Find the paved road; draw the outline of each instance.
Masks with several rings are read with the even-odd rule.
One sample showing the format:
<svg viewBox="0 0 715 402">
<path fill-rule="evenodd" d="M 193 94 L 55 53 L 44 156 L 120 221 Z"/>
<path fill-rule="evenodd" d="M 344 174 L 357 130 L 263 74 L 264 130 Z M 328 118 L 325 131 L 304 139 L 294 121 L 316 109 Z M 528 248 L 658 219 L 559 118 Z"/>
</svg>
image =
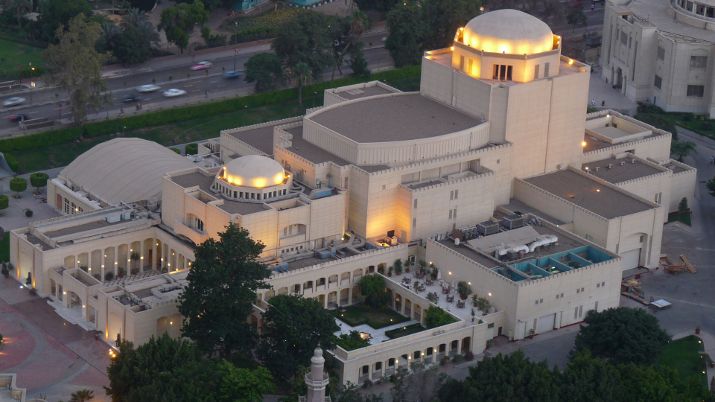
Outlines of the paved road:
<svg viewBox="0 0 715 402">
<path fill-rule="evenodd" d="M 135 104 L 123 104 L 122 100 L 130 94 L 136 94 L 135 88 L 140 85 L 155 83 L 163 89 L 149 94 L 138 94 L 145 109 L 155 107 L 160 104 L 175 105 L 190 102 L 195 102 L 197 97 L 208 97 L 220 92 L 224 95 L 243 93 L 254 86 L 241 79 L 228 80 L 222 77 L 224 71 L 236 69 L 243 72 L 245 62 L 255 54 L 270 51 L 270 44 L 266 41 L 247 47 L 240 48 L 237 56 L 232 48 L 184 56 L 156 59 L 147 65 L 129 69 L 111 67 L 103 72 L 111 102 L 100 108 L 99 112 L 117 112 L 123 109 L 135 109 Z M 31 90 L 27 89 L 1 94 L 5 98 L 12 96 L 21 96 L 27 99 L 26 103 L 20 106 L 11 108 L 0 108 L 0 117 L 20 113 L 26 114 L 31 118 L 45 117 L 52 119 L 68 116 L 67 97 L 58 88 L 46 88 Z M 384 48 L 383 43 L 386 33 L 381 29 L 370 32 L 363 37 L 365 56 L 371 69 L 379 69 L 392 66 L 392 61 L 388 51 Z M 16 123 L 4 119 L 0 120 L 0 137 L 19 131 Z M 162 90 L 176 88 L 186 90 L 187 94 L 178 99 L 168 99 L 162 96 Z M 210 60 L 213 64 L 212 69 L 201 71 L 191 71 L 189 67 L 200 60 Z"/>
</svg>

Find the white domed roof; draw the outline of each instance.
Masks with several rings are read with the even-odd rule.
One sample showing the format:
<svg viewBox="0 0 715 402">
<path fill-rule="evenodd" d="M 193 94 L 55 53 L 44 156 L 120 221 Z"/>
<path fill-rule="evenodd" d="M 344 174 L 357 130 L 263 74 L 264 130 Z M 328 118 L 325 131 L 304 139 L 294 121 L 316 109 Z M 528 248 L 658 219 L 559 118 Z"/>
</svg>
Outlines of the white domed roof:
<svg viewBox="0 0 715 402">
<path fill-rule="evenodd" d="M 285 172 L 280 163 L 268 157 L 257 155 L 246 155 L 233 160 L 225 164 L 224 168 L 219 174 L 224 180 L 233 185 L 260 188 L 281 184 L 285 179 Z"/>
<path fill-rule="evenodd" d="M 518 54 L 535 54 L 553 50 L 553 33 L 547 24 L 535 17 L 521 11 L 510 9 L 504 9 L 485 13 L 470 20 L 462 32 L 463 43 L 478 50 L 493 53 Z"/>
</svg>

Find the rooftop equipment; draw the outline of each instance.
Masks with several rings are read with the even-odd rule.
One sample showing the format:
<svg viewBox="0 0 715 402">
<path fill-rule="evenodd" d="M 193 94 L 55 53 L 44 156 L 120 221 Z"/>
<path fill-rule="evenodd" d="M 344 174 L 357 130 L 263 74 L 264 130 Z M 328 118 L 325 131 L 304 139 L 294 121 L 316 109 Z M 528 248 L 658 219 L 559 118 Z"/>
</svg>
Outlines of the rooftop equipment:
<svg viewBox="0 0 715 402">
<path fill-rule="evenodd" d="M 506 216 L 502 218 L 500 222 L 503 227 L 510 230 L 518 228 L 524 226 L 524 217 L 519 214 L 512 214 Z"/>
<path fill-rule="evenodd" d="M 495 234 L 499 232 L 499 224 L 495 222 L 491 221 L 485 221 L 480 223 L 476 225 L 477 233 L 480 235 L 485 236 Z"/>
</svg>

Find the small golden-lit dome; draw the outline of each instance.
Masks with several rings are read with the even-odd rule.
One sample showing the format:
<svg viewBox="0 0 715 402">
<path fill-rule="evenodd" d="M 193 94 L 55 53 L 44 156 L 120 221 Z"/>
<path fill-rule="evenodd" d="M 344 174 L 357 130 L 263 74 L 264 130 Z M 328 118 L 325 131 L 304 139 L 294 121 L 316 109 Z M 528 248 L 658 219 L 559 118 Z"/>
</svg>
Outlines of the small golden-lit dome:
<svg viewBox="0 0 715 402">
<path fill-rule="evenodd" d="M 458 35 L 462 43 L 477 50 L 493 53 L 516 54 L 514 55 L 535 54 L 549 51 L 554 48 L 554 35 L 547 24 L 535 17 L 521 11 L 510 9 L 504 9 L 485 13 L 470 20 Z"/>
<path fill-rule="evenodd" d="M 284 170 L 280 163 L 268 157 L 257 155 L 249 155 L 240 157 L 229 162 L 218 172 L 218 178 L 232 185 L 237 186 L 260 188 L 282 184 L 286 180 L 286 175 Z"/>
</svg>

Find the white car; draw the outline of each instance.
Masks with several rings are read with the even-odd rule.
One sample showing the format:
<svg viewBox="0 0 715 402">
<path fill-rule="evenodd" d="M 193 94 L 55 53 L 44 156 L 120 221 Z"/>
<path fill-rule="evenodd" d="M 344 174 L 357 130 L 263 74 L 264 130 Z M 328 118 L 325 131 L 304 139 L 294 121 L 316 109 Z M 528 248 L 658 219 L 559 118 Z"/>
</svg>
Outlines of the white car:
<svg viewBox="0 0 715 402">
<path fill-rule="evenodd" d="M 214 65 L 211 62 L 207 61 L 201 61 L 191 66 L 190 68 L 192 71 L 196 71 L 205 70 L 210 68 Z"/>
<path fill-rule="evenodd" d="M 175 97 L 183 95 L 187 93 L 186 91 L 181 89 L 172 88 L 163 92 L 163 96 L 168 97 Z"/>
<path fill-rule="evenodd" d="M 3 101 L 3 106 L 7 107 L 16 106 L 22 104 L 26 101 L 26 99 L 22 97 L 10 97 Z"/>
<path fill-rule="evenodd" d="M 148 93 L 157 91 L 162 88 L 157 85 L 153 84 L 145 84 L 147 85 L 142 85 L 136 88 L 137 92 L 144 93 Z"/>
</svg>

